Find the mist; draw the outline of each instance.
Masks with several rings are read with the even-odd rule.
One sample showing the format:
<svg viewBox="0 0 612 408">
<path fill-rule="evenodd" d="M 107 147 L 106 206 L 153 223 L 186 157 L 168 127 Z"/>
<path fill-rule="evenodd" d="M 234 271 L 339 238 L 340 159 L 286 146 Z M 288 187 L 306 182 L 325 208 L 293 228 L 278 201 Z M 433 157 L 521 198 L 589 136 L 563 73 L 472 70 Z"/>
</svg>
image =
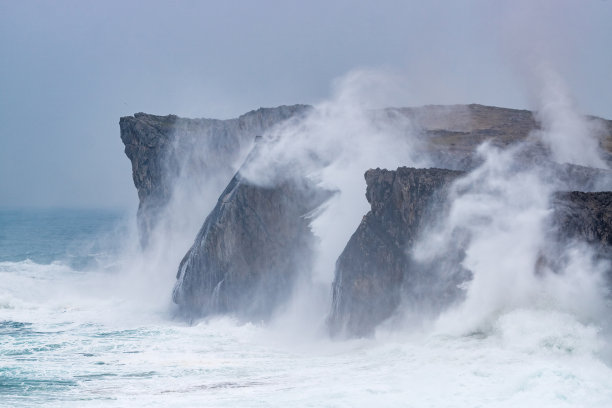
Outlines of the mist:
<svg viewBox="0 0 612 408">
<path fill-rule="evenodd" d="M 506 2 L 500 10 L 480 0 L 454 4 L 407 2 L 380 2 L 375 5 L 317 2 L 305 4 L 265 2 L 255 7 L 246 1 L 231 5 L 206 2 L 186 3 L 181 8 L 165 2 L 109 2 L 99 3 L 67 1 L 52 4 L 37 2 L 4 2 L 0 7 L 0 50 L 4 58 L 0 68 L 0 185 L 2 206 L 71 206 L 135 208 L 136 200 L 130 178 L 129 162 L 124 157 L 118 135 L 117 118 L 140 111 L 194 117 L 230 118 L 258 107 L 295 103 L 315 104 L 327 98 L 330 81 L 357 67 L 391 68 L 411 79 L 401 105 L 411 106 L 435 103 L 478 103 L 511 107 L 530 107 L 529 96 L 498 46 L 506 31 L 515 37 L 527 27 L 538 27 L 532 38 L 556 50 L 553 63 L 567 81 L 581 112 L 612 118 L 611 84 L 606 79 L 612 67 L 606 41 L 609 33 L 610 3 L 601 1 L 532 3 Z"/>
<path fill-rule="evenodd" d="M 464 254 L 460 266 L 472 276 L 460 285 L 461 296 L 449 304 L 415 304 L 409 301 L 400 307 L 388 326 L 384 323 L 380 328 L 410 332 L 425 327 L 431 330 L 459 335 L 488 331 L 508 313 L 518 310 L 551 310 L 578 316 L 585 324 L 604 321 L 607 312 L 604 273 L 608 265 L 599 261 L 587 246 L 566 248 L 550 228 L 551 198 L 556 192 L 565 191 L 578 182 L 559 174 L 551 174 L 550 165 L 568 163 L 607 168 L 598 145 L 600 128 L 590 119 L 577 112 L 558 75 L 550 75 L 563 93 L 541 92 L 535 117 L 541 127 L 522 142 L 503 149 L 485 143 L 476 150 L 482 163 L 454 184 L 448 198 L 447 213 L 430 225 L 409 255 L 420 261 L 444 258 L 458 247 Z M 388 71 L 354 70 L 334 82 L 329 98 L 317 104 L 303 116 L 281 123 L 264 132 L 256 148 L 257 154 L 245 159 L 253 144 L 246 144 L 228 172 L 207 173 L 184 169 L 178 172 L 171 201 L 164 211 L 140 269 L 157 271 L 164 276 L 159 289 L 160 294 L 172 285 L 178 264 L 233 172 L 238 171 L 247 182 L 269 188 L 284 182 L 306 178 L 332 195 L 321 207 L 306 216 L 317 242 L 313 255 L 313 267 L 299 278 L 288 303 L 280 306 L 270 325 L 284 334 L 303 338 L 326 337 L 325 323 L 331 300 L 330 290 L 338 257 L 369 207 L 365 197 L 364 172 L 370 168 L 425 167 L 446 165 L 438 156 L 428 157 L 423 129 L 408 116 L 392 109 L 382 109 L 388 101 L 401 99 L 401 93 L 406 91 L 406 78 Z M 426 299 L 439 297 L 447 285 L 439 284 L 420 296 Z M 441 270 L 437 280 L 452 282 L 454 270 Z M 415 313 L 423 314 L 417 326 L 409 317 Z M 551 78 L 543 77 L 541 87 L 547 89 Z M 202 146 L 198 151 L 203 161 L 208 151 Z"/>
<path fill-rule="evenodd" d="M 12 406 L 402 406 L 611 406 L 612 397 L 612 263 L 608 243 L 584 236 L 605 224 L 612 185 L 611 125 L 612 113 L 611 1 L 592 0 L 347 1 L 141 1 L 0 1 L 0 255 L 0 370 L 2 402 Z M 195 301 L 182 303 L 176 292 L 187 286 L 202 288 Z M 133 119 L 136 127 L 131 142 L 123 146 L 124 124 Z M 358 317 L 354 326 L 333 319 L 336 311 Z M 212 262 L 193 262 L 189 283 L 182 286 L 193 253 Z M 337 299 L 354 296 L 346 308 L 336 307 Z M 210 241 L 199 240 L 214 229 Z"/>
</svg>

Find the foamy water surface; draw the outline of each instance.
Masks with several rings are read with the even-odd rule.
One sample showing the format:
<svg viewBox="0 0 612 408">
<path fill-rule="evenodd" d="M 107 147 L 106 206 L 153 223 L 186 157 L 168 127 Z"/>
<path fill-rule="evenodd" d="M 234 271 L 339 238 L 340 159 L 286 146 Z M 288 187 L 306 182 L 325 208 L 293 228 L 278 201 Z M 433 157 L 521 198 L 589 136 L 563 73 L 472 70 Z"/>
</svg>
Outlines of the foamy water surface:
<svg viewBox="0 0 612 408">
<path fill-rule="evenodd" d="M 173 318 L 166 299 L 160 299 L 158 307 L 142 308 L 123 295 L 114 296 L 106 289 L 96 292 L 103 282 L 122 279 L 114 272 L 80 272 L 60 263 L 43 265 L 28 261 L 0 263 L 0 364 L 0 405 L 15 407 L 42 405 L 49 407 L 93 406 L 116 407 L 160 406 L 175 407 L 204 406 L 467 406 L 608 407 L 612 405 L 612 370 L 606 362 L 607 338 L 597 324 L 580 322 L 572 315 L 545 309 L 520 309 L 500 313 L 485 331 L 460 336 L 400 328 L 378 333 L 373 339 L 332 341 L 319 334 L 305 335 L 255 324 L 243 324 L 226 317 L 190 325 Z"/>
</svg>

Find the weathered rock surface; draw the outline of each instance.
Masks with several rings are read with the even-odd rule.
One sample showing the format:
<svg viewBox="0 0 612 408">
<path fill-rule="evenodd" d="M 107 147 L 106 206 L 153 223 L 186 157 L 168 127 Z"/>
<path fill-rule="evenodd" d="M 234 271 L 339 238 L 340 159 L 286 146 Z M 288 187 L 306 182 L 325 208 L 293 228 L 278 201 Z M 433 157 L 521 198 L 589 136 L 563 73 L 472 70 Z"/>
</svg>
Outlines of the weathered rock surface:
<svg viewBox="0 0 612 408">
<path fill-rule="evenodd" d="M 403 114 L 410 118 L 417 127 L 423 131 L 427 142 L 423 153 L 432 157 L 434 166 L 462 170 L 469 170 L 480 164 L 480 159 L 474 154 L 477 147 L 486 141 L 502 149 L 520 142 L 527 142 L 531 132 L 540 128 L 532 111 L 472 104 L 468 105 L 430 105 L 413 108 L 394 108 L 389 110 Z M 599 140 L 604 160 L 612 167 L 612 121 L 592 117 L 588 119 L 597 120 L 601 126 Z M 529 140 L 529 149 L 521 158 L 527 164 L 535 162 L 541 163 L 547 155 L 545 147 L 534 140 Z"/>
<path fill-rule="evenodd" d="M 367 186 L 366 196 L 371 206 L 371 211 L 366 214 L 337 261 L 333 292 L 332 310 L 328 321 L 332 334 L 343 333 L 360 336 L 369 334 L 377 325 L 392 314 L 400 302 L 402 289 L 405 281 L 418 278 L 416 270 L 411 273 L 407 251 L 414 243 L 422 226 L 443 209 L 448 186 L 464 173 L 442 169 L 427 169 L 399 168 L 395 171 L 377 169 L 367 171 L 365 175 Z"/>
<path fill-rule="evenodd" d="M 207 218 L 194 243 L 181 262 L 172 298 L 186 316 L 198 317 L 219 313 L 231 313 L 250 319 L 266 319 L 291 294 L 294 281 L 302 271 L 306 271 L 310 266 L 313 237 L 306 215 L 320 205 L 328 195 L 304 180 L 288 179 L 273 187 L 259 186 L 249 182 L 238 173 L 231 181 L 220 197 L 215 208 Z"/>
<path fill-rule="evenodd" d="M 273 126 L 290 118 L 299 118 L 312 108 L 306 105 L 293 105 L 259 109 L 230 120 L 202 119 L 185 119 L 173 115 L 158 116 L 141 113 L 120 118 L 121 139 L 125 145 L 125 152 L 132 163 L 133 177 L 139 198 L 138 220 L 142 244 L 146 243 L 149 232 L 155 227 L 161 211 L 172 197 L 177 181 L 190 192 L 189 187 L 203 185 L 212 175 L 222 181 L 215 191 L 220 192 L 236 171 L 247 152 L 251 149 L 254 136 L 261 134 Z M 434 105 L 412 108 L 392 108 L 382 111 L 392 115 L 405 115 L 424 135 L 423 154 L 431 158 L 432 165 L 436 167 L 464 170 L 473 169 L 480 161 L 474 154 L 476 147 L 486 140 L 497 146 L 504 147 L 526 139 L 531 131 L 538 126 L 531 111 L 470 104 L 444 106 Z M 612 164 L 612 121 L 600 120 L 605 131 L 601 135 L 601 146 L 606 153 L 608 162 Z M 583 179 L 592 184 L 587 190 L 601 188 L 596 178 L 587 173 Z M 540 160 L 539 147 L 534 146 L 526 161 Z M 580 189 L 585 189 L 582 183 Z"/>
<path fill-rule="evenodd" d="M 257 110 L 232 120 L 184 119 L 172 115 L 164 117 L 142 114 L 121 118 L 121 136 L 132 164 L 134 181 L 140 198 L 139 223 L 144 244 L 163 209 L 171 199 L 177 180 L 198 185 L 211 174 L 222 180 L 231 180 L 199 232 L 193 245 L 180 264 L 172 297 L 185 314 L 193 317 L 219 313 L 232 313 L 249 318 L 266 319 L 289 296 L 296 277 L 310 266 L 313 237 L 305 216 L 323 202 L 327 194 L 294 177 L 267 187 L 250 183 L 239 172 L 232 178 L 238 163 L 252 145 L 253 136 L 289 118 L 298 118 L 309 110 L 307 105 Z M 331 332 L 359 336 L 370 334 L 378 324 L 392 315 L 402 300 L 434 294 L 439 305 L 447 304 L 457 297 L 457 284 L 469 278 L 469 272 L 461 268 L 462 250 L 460 243 L 443 259 L 418 263 L 409 254 L 423 227 L 443 213 L 448 189 L 454 180 L 480 163 L 474 149 L 486 139 L 502 148 L 524 140 L 537 125 L 531 112 L 477 105 L 458 106 L 391 109 L 386 111 L 408 116 L 423 133 L 424 142 L 421 147 L 436 165 L 454 170 L 439 168 L 425 169 L 369 170 L 366 174 L 367 198 L 372 206 L 338 259 L 333 287 L 333 306 L 328 321 Z M 595 246 L 600 257 L 610 256 L 610 193 L 572 193 L 558 193 L 554 200 L 554 219 L 560 237 L 585 241 Z M 546 155 L 536 143 L 524 149 L 516 163 L 517 169 L 534 166 L 558 188 L 593 191 L 612 188 L 612 177 L 609 171 L 549 162 L 543 165 Z M 612 122 L 606 121 L 609 132 L 601 140 L 602 147 L 612 149 Z M 441 270 L 449 275 L 439 280 Z"/>
<path fill-rule="evenodd" d="M 552 201 L 553 212 L 553 226 L 560 241 L 569 244 L 576 241 L 588 243 L 594 249 L 597 256 L 612 260 L 612 192 L 596 192 L 588 193 L 576 191 L 555 194 Z"/>
<path fill-rule="evenodd" d="M 125 146 L 125 152 L 132 163 L 132 172 L 139 199 L 138 220 L 141 243 L 146 244 L 149 233 L 155 226 L 161 211 L 171 198 L 176 184 L 180 181 L 189 193 L 189 187 L 200 185 L 212 177 L 223 180 L 219 192 L 235 172 L 246 154 L 252 147 L 255 136 L 292 117 L 297 117 L 311 108 L 303 104 L 273 108 L 263 108 L 249 112 L 235 119 L 224 120 L 210 119 L 185 119 L 174 115 L 158 116 L 141 113 L 120 118 L 121 138 Z"/>
<path fill-rule="evenodd" d="M 431 261 L 417 261 L 410 256 L 411 249 L 424 227 L 431 226 L 444 211 L 448 189 L 453 181 L 465 173 L 440 169 L 399 168 L 395 171 L 377 169 L 366 172 L 367 191 L 366 196 L 371 205 L 371 211 L 366 214 L 336 263 L 336 273 L 333 285 L 333 303 L 328 322 L 331 333 L 353 336 L 371 335 L 375 327 L 394 313 L 401 301 L 441 308 L 460 298 L 459 284 L 470 279 L 470 272 L 462 268 L 463 249 L 460 241 L 445 254 L 444 258 Z M 550 219 L 552 246 L 540 259 L 554 271 L 564 262 L 563 254 L 567 245 L 580 242 L 590 245 L 598 258 L 612 261 L 612 192 L 573 192 L 556 193 L 551 202 L 552 213 Z M 612 284 L 612 269 L 607 273 Z M 582 171 L 579 167 L 570 171 Z"/>
</svg>

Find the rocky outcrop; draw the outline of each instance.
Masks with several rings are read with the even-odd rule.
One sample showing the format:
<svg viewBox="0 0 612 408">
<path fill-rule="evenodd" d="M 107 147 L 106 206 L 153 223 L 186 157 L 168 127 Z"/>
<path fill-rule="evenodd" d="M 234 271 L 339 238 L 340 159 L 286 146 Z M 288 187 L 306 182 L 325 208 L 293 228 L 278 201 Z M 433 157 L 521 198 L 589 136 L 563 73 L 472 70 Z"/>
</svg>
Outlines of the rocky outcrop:
<svg viewBox="0 0 612 408">
<path fill-rule="evenodd" d="M 416 127 L 422 131 L 426 140 L 423 153 L 432 158 L 432 164 L 437 167 L 465 170 L 472 169 L 481 163 L 480 158 L 474 154 L 477 147 L 487 141 L 496 147 L 505 148 L 520 142 L 528 145 L 520 159 L 529 164 L 536 162 L 541 164 L 548 154 L 544 146 L 536 140 L 529 137 L 532 131 L 540 129 L 533 112 L 526 110 L 513 109 L 475 104 L 468 105 L 430 105 L 413 108 L 392 108 L 387 111 L 399 113 L 408 117 Z M 603 158 L 612 168 L 612 121 L 592 117 L 586 119 L 597 121 L 602 130 L 598 135 Z"/>
<path fill-rule="evenodd" d="M 176 185 L 180 184 L 190 192 L 190 188 L 206 183 L 212 177 L 221 181 L 220 192 L 230 179 L 251 147 L 255 136 L 292 117 L 299 117 L 311 108 L 303 104 L 273 108 L 262 108 L 245 114 L 235 119 L 224 120 L 210 119 L 185 119 L 174 115 L 158 116 L 141 113 L 120 118 L 121 138 L 125 146 L 125 152 L 132 163 L 132 173 L 139 199 L 138 219 L 141 242 L 145 246 L 150 232 L 156 225 L 161 212 L 172 197 Z"/>
<path fill-rule="evenodd" d="M 576 191 L 555 194 L 552 201 L 553 215 L 553 226 L 559 241 L 567 245 L 577 242 L 583 242 L 589 244 L 598 257 L 607 259 L 612 261 L 612 192 L 594 192 L 588 193 Z"/>
<path fill-rule="evenodd" d="M 258 320 L 268 318 L 280 304 L 284 302 L 291 293 L 294 282 L 301 272 L 309 270 L 314 236 L 309 227 L 308 214 L 323 202 L 328 195 L 305 180 L 288 179 L 271 186 L 260 186 L 247 181 L 239 172 L 231 181 L 220 197 L 215 208 L 207 218 L 193 245 L 180 263 L 172 298 L 186 316 L 198 317 L 219 313 L 232 313 L 242 317 Z"/>
<path fill-rule="evenodd" d="M 178 184 L 187 190 L 185 196 L 197 194 L 197 187 L 207 183 L 211 177 L 215 177 L 215 197 L 231 178 L 252 146 L 252 141 L 255 136 L 288 119 L 301 117 L 313 108 L 305 105 L 293 105 L 259 109 L 230 120 L 202 119 L 185 119 L 173 115 L 158 116 L 141 113 L 120 118 L 121 139 L 125 145 L 125 152 L 132 163 L 133 180 L 138 192 L 139 200 L 138 221 L 142 244 L 146 244 L 149 233 L 157 224 L 161 212 L 173 196 L 173 192 Z M 480 163 L 480 159 L 474 154 L 476 147 L 486 140 L 497 146 L 504 147 L 526 139 L 531 131 L 538 127 L 531 111 L 502 108 L 472 104 L 444 106 L 435 105 L 412 108 L 392 108 L 383 110 L 376 114 L 378 120 L 385 120 L 385 115 L 407 117 L 423 135 L 422 154 L 431 158 L 431 166 L 461 170 L 470 170 Z M 600 120 L 606 130 L 602 134 L 601 145 L 606 152 L 608 162 L 612 164 L 612 122 Z M 541 162 L 540 147 L 534 145 L 524 160 Z M 583 179 L 599 188 L 597 178 L 587 175 Z"/>
<path fill-rule="evenodd" d="M 417 304 L 421 311 L 438 311 L 462 297 L 458 285 L 472 277 L 461 265 L 464 256 L 462 239 L 455 237 L 453 248 L 447 248 L 442 258 L 427 261 L 417 260 L 411 256 L 411 249 L 425 227 L 431 227 L 443 213 L 447 204 L 447 192 L 452 182 L 465 173 L 440 169 L 399 168 L 395 171 L 377 169 L 366 172 L 367 191 L 366 195 L 371 207 L 337 261 L 333 292 L 332 310 L 328 318 L 329 329 L 333 335 L 368 336 L 383 321 L 392 316 L 401 302 Z M 552 233 L 550 245 L 544 249 L 534 271 L 545 265 L 552 271 L 561 271 L 565 261 L 564 255 L 568 246 L 578 243 L 588 243 L 600 260 L 612 261 L 612 192 L 582 192 L 574 191 L 557 193 L 552 196 L 549 224 Z M 584 169 L 570 166 L 567 171 L 582 174 Z M 612 284 L 612 269 L 608 263 L 608 278 Z"/>
<path fill-rule="evenodd" d="M 227 185 L 179 266 L 173 298 L 185 315 L 196 317 L 219 313 L 232 313 L 252 319 L 266 319 L 288 298 L 296 278 L 310 267 L 313 238 L 306 215 L 320 205 L 328 195 L 315 187 L 290 168 L 279 171 L 285 178 L 266 185 L 256 184 L 246 179 L 247 171 L 235 173 L 237 166 L 253 143 L 253 137 L 290 118 L 298 120 L 311 108 L 303 105 L 257 110 L 232 120 L 187 119 L 139 114 L 121 119 L 121 135 L 132 163 L 134 180 L 140 199 L 139 222 L 143 243 L 172 198 L 177 184 L 200 184 L 212 175 L 223 183 L 215 193 Z M 443 259 L 416 261 L 410 252 L 424 227 L 444 214 L 448 189 L 454 180 L 480 163 L 474 149 L 485 140 L 502 148 L 524 140 L 537 125 L 531 112 L 477 105 L 459 106 L 391 109 L 379 111 L 373 115 L 406 115 L 421 130 L 423 154 L 440 168 L 422 169 L 400 168 L 395 171 L 377 169 L 366 172 L 367 198 L 371 207 L 337 261 L 333 291 L 333 306 L 328 319 L 331 332 L 358 336 L 369 335 L 378 324 L 392 315 L 400 303 L 410 299 L 420 299 L 440 309 L 460 296 L 458 284 L 470 278 L 469 271 L 462 269 L 462 240 L 453 241 Z M 610 193 L 583 193 L 573 192 L 554 195 L 552 220 L 562 242 L 585 241 L 595 246 L 600 257 L 610 255 Z M 610 171 L 548 162 L 541 146 L 530 143 L 516 155 L 516 170 L 535 169 L 557 189 L 578 189 L 592 191 L 612 188 Z M 602 146 L 612 146 L 609 135 L 604 136 Z"/>
<path fill-rule="evenodd" d="M 414 244 L 423 225 L 442 211 L 448 186 L 463 173 L 444 169 L 427 169 L 399 168 L 395 171 L 377 169 L 367 171 L 365 175 L 367 186 L 366 196 L 372 208 L 365 216 L 337 261 L 333 292 L 332 310 L 328 320 L 331 332 L 335 334 L 345 333 L 358 336 L 367 335 L 382 321 L 394 312 L 401 299 L 402 287 L 406 281 L 423 279 L 422 270 L 411 264 L 406 251 Z"/>
</svg>

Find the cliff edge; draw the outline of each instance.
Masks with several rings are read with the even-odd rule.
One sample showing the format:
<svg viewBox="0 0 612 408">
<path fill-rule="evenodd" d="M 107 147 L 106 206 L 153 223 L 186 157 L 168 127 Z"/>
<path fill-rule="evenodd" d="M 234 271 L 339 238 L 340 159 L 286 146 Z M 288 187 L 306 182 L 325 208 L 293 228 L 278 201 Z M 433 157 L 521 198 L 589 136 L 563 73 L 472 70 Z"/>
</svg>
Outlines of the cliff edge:
<svg viewBox="0 0 612 408">
<path fill-rule="evenodd" d="M 253 145 L 255 136 L 288 119 L 306 113 L 311 107 L 304 105 L 292 105 L 273 108 L 262 108 L 247 113 L 237 118 L 225 120 L 211 119 L 186 119 L 173 115 L 159 116 L 142 113 L 120 118 L 120 134 L 125 147 L 125 153 L 132 163 L 132 177 L 139 196 L 138 220 L 141 245 L 146 246 L 150 233 L 156 226 L 163 210 L 171 199 L 178 183 L 187 190 L 185 194 L 194 193 L 196 186 L 205 184 L 212 179 L 219 180 L 216 196 L 232 177 Z"/>
</svg>

